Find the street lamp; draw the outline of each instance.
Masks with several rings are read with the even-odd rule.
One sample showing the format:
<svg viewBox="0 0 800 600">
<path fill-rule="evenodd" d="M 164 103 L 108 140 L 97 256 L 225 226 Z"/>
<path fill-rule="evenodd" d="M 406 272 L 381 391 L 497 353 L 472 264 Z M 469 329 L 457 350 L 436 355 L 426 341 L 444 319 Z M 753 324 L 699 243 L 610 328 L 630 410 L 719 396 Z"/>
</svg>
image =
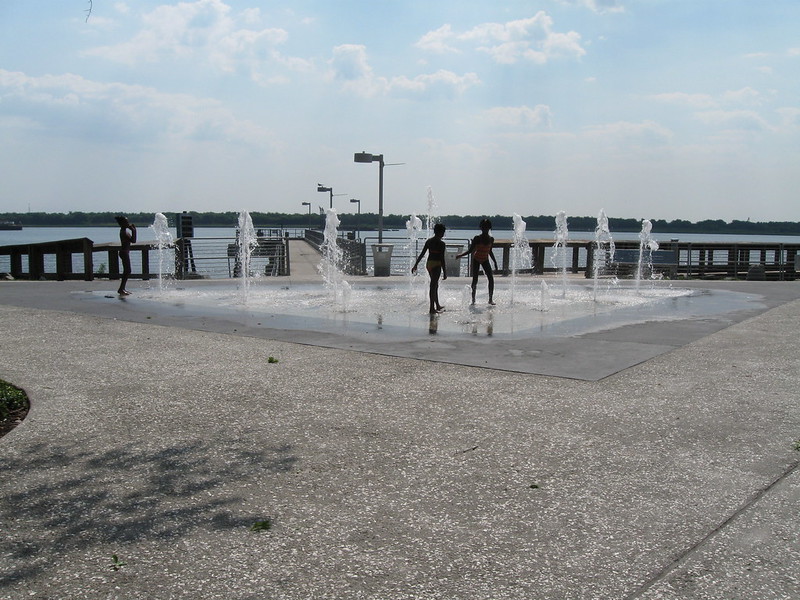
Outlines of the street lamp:
<svg viewBox="0 0 800 600">
<path fill-rule="evenodd" d="M 366 152 L 354 153 L 354 162 L 359 163 L 370 163 L 377 160 L 379 163 L 379 185 L 378 208 L 378 243 L 382 243 L 383 231 L 383 180 L 384 158 L 382 154 L 378 155 L 374 155 Z"/>
<path fill-rule="evenodd" d="M 310 202 L 302 202 L 303 207 L 304 206 L 308 206 L 308 229 L 311 229 L 311 209 L 312 203 Z"/>
<path fill-rule="evenodd" d="M 383 231 L 383 170 L 385 165 L 400 165 L 406 163 L 384 163 L 384 158 L 383 154 L 376 155 L 364 152 L 354 154 L 354 162 L 359 163 L 364 163 L 379 162 L 379 186 L 378 209 L 378 243 L 382 243 Z"/>
<path fill-rule="evenodd" d="M 360 238 L 360 216 L 361 200 L 359 199 L 353 199 L 349 199 L 351 203 L 357 203 L 358 205 L 358 226 L 357 230 L 359 235 L 359 240 Z"/>
<path fill-rule="evenodd" d="M 318 183 L 317 190 L 319 192 L 329 192 L 330 194 L 330 204 L 329 208 L 333 209 L 333 188 L 331 187 L 326 187 L 321 184 Z"/>
</svg>

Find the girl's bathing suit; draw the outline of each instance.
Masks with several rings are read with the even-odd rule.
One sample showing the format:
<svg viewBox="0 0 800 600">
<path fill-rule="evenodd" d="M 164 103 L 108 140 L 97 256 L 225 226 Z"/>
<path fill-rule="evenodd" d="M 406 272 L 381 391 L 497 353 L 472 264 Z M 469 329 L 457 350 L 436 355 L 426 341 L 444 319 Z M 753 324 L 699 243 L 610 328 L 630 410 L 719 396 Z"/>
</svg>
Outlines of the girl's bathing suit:
<svg viewBox="0 0 800 600">
<path fill-rule="evenodd" d="M 492 249 L 492 244 L 491 242 L 487 244 L 476 244 L 473 255 L 473 260 L 479 263 L 486 262 Z"/>
</svg>

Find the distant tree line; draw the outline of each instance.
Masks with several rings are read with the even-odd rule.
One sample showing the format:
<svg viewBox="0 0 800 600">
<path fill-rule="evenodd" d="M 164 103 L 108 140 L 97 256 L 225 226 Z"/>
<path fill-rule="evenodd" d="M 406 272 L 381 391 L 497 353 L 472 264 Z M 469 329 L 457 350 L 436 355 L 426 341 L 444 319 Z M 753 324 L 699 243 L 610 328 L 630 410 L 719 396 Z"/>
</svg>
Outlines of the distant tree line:
<svg viewBox="0 0 800 600">
<path fill-rule="evenodd" d="M 763 235 L 800 235 L 800 222 L 758 222 L 734 220 L 727 222 L 720 219 L 694 222 L 680 219 L 673 220 L 651 219 L 653 231 L 667 233 L 697 233 Z M 30 212 L 26 213 L 0 213 L 0 221 L 13 221 L 27 226 L 72 227 L 112 227 L 117 225 L 114 219 L 118 212 L 88 212 L 72 211 L 67 213 Z M 324 226 L 324 216 L 314 213 L 250 212 L 255 228 L 320 228 Z M 477 230 L 479 221 L 485 217 L 491 218 L 494 229 L 513 230 L 513 217 L 506 215 L 487 215 L 469 216 L 447 215 L 438 218 L 451 229 Z M 237 227 L 239 212 L 190 212 L 194 227 Z M 373 213 L 342 213 L 338 215 L 341 222 L 340 230 L 352 230 L 369 231 L 377 228 L 377 215 Z M 555 215 L 532 215 L 523 218 L 528 230 L 550 231 L 555 229 Z M 609 217 L 609 224 L 612 231 L 627 232 L 637 232 L 641 230 L 641 220 Z M 569 231 L 593 231 L 596 226 L 596 217 L 568 216 Z M 384 215 L 384 229 L 405 229 L 409 215 Z M 126 213 L 130 220 L 141 227 L 153 223 L 155 213 Z M 178 213 L 164 213 L 173 227 Z"/>
</svg>

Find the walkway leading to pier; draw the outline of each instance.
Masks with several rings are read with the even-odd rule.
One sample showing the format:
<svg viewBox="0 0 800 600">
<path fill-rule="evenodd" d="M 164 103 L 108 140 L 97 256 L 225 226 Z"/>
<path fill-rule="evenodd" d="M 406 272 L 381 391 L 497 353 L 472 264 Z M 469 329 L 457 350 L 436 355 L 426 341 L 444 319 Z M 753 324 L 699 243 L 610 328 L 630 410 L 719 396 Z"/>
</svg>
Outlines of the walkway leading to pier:
<svg viewBox="0 0 800 600">
<path fill-rule="evenodd" d="M 290 271 L 292 279 L 311 280 L 315 281 L 320 280 L 318 268 L 321 258 L 320 252 L 313 246 L 304 239 L 290 239 L 288 244 Z"/>
</svg>

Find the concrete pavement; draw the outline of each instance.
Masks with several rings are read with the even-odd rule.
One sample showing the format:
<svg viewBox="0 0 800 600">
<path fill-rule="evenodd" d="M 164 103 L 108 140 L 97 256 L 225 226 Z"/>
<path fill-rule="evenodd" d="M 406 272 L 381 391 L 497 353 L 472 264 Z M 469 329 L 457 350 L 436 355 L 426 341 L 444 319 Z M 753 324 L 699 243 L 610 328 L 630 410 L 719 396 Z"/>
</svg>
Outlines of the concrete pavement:
<svg viewBox="0 0 800 600">
<path fill-rule="evenodd" d="M 147 314 L 126 310 L 123 303 L 75 302 L 76 290 L 102 291 L 108 282 L 1 282 L 0 287 L 0 377 L 25 389 L 33 404 L 27 420 L 0 441 L 0 598 L 267 598 L 662 599 L 739 598 L 784 599 L 800 597 L 800 476 L 797 331 L 800 327 L 800 286 L 794 282 L 730 282 L 719 285 L 761 295 L 760 307 L 720 316 L 712 327 L 681 325 L 669 350 L 592 381 L 426 360 L 399 352 L 381 354 L 313 343 L 296 332 L 280 338 L 232 330 L 209 314 L 183 326 L 157 324 Z M 594 357 L 577 353 L 587 336 L 560 339 L 565 358 L 590 362 Z M 619 327 L 602 333 L 606 340 L 636 341 L 636 328 Z M 269 530 L 251 531 L 253 524 L 269 522 Z"/>
</svg>

